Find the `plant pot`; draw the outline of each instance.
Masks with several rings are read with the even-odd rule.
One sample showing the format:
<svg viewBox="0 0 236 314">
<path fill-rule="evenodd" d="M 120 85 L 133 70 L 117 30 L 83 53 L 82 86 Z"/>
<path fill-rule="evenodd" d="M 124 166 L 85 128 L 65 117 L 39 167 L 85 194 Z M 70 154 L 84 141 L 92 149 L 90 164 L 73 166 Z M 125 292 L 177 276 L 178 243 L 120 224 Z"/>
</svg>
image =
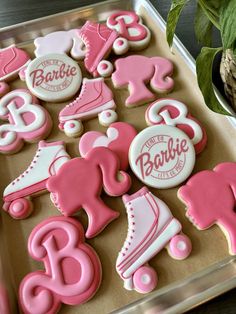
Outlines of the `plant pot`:
<svg viewBox="0 0 236 314">
<path fill-rule="evenodd" d="M 230 100 L 232 108 L 236 111 L 236 59 L 233 54 L 232 50 L 228 49 L 227 50 L 223 52 L 221 60 L 220 69 L 220 73 L 224 86 L 225 93 L 229 100 Z"/>
</svg>

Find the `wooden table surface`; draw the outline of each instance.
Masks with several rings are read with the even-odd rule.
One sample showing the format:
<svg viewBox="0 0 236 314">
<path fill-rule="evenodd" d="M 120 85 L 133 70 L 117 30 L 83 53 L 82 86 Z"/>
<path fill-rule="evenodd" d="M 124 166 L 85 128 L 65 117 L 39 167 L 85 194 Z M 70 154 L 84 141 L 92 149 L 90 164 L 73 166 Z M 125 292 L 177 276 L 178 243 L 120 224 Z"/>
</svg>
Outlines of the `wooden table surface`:
<svg viewBox="0 0 236 314">
<path fill-rule="evenodd" d="M 41 17 L 56 13 L 86 5 L 92 4 L 100 1 L 96 0 L 42 0 L 38 1 L 34 0 L 0 0 L 0 27 L 3 27 Z M 177 28 L 177 35 L 193 56 L 196 57 L 201 47 L 197 44 L 194 36 L 193 23 L 193 18 L 195 7 L 195 2 L 191 1 L 184 11 L 181 19 Z M 226 293 L 188 312 L 192 314 L 201 314 L 205 313 L 212 314 L 236 314 L 236 288 Z M 170 5 L 170 0 L 150 0 L 165 19 Z M 216 32 L 214 35 L 214 42 L 215 46 L 220 45 L 219 37 Z"/>
</svg>

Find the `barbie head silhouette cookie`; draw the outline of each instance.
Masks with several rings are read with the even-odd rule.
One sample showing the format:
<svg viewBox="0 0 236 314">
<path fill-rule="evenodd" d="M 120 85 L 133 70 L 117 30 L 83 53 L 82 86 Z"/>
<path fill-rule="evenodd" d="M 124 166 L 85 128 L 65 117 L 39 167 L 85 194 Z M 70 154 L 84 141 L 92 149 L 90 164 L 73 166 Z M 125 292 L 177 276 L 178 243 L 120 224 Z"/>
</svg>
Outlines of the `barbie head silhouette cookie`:
<svg viewBox="0 0 236 314">
<path fill-rule="evenodd" d="M 232 255 L 236 255 L 236 215 L 235 211 L 236 189 L 236 162 L 226 162 L 218 164 L 213 170 L 206 170 L 198 172 L 189 179 L 186 184 L 181 187 L 178 192 L 179 197 L 187 207 L 186 216 L 198 229 L 202 230 L 210 228 L 213 224 L 217 224 L 222 230 L 226 236 L 229 248 L 229 253 Z"/>
<path fill-rule="evenodd" d="M 102 231 L 107 224 L 119 216 L 119 213 L 111 209 L 104 203 L 100 197 L 103 187 L 106 193 L 112 196 L 119 196 L 127 192 L 131 184 L 130 176 L 125 172 L 119 170 L 119 160 L 115 153 L 105 147 L 96 147 L 89 152 L 84 158 L 74 158 L 64 164 L 54 176 L 50 177 L 47 183 L 47 188 L 51 193 L 51 198 L 55 205 L 60 210 L 63 215 L 68 216 L 72 215 L 82 208 L 85 210 L 88 215 L 88 228 L 86 232 L 86 237 L 89 238 L 93 237 Z M 118 179 L 118 174 L 121 177 Z"/>
<path fill-rule="evenodd" d="M 26 89 L 17 89 L 8 93 L 0 99 L 0 120 L 8 120 L 8 123 L 0 125 L 0 152 L 5 153 L 14 153 L 20 150 L 24 143 L 24 141 L 29 142 L 35 142 L 46 137 L 49 133 L 51 129 L 52 123 L 51 119 L 47 111 L 39 105 L 39 101 Z"/>
<path fill-rule="evenodd" d="M 61 217 L 50 217 L 35 227 L 30 236 L 28 242 L 28 251 L 32 258 L 36 260 L 44 263 L 45 270 L 34 271 L 25 276 L 20 285 L 19 292 L 19 301 L 23 312 L 28 314 L 43 313 L 52 314 L 57 313 L 62 303 L 70 305 L 78 305 L 87 301 L 95 294 L 100 285 L 102 272 L 99 258 L 91 246 L 85 243 L 83 227 L 76 219 L 59 216 Z"/>
</svg>

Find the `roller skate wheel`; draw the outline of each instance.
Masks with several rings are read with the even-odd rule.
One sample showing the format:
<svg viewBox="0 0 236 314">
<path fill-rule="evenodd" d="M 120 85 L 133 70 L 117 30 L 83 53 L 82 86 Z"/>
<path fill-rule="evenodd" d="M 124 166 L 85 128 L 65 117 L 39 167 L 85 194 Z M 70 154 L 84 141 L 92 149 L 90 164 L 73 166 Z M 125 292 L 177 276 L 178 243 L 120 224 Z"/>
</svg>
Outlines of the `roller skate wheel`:
<svg viewBox="0 0 236 314">
<path fill-rule="evenodd" d="M 83 126 L 81 122 L 82 121 L 74 120 L 68 120 L 70 121 L 66 121 L 63 128 L 66 135 L 70 137 L 76 137 L 80 135 L 83 131 Z"/>
<path fill-rule="evenodd" d="M 180 259 L 180 260 L 184 259 L 188 257 L 192 249 L 192 245 L 190 239 L 185 235 L 175 235 L 171 240 L 169 244 L 169 248 L 168 251 L 172 258 L 176 259 Z"/>
<path fill-rule="evenodd" d="M 10 86 L 5 82 L 0 82 L 0 97 L 2 97 L 10 91 Z"/>
<path fill-rule="evenodd" d="M 101 61 L 98 65 L 97 70 L 99 75 L 103 77 L 108 77 L 112 74 L 113 70 L 113 66 L 112 63 L 106 60 Z"/>
<path fill-rule="evenodd" d="M 156 286 L 158 281 L 156 271 L 152 268 L 149 266 L 142 266 L 134 273 L 133 277 L 133 281 L 136 292 L 137 291 L 141 293 L 148 293 L 152 291 Z"/>
<path fill-rule="evenodd" d="M 129 49 L 129 44 L 127 39 L 120 37 L 119 37 L 114 41 L 113 45 L 113 49 L 115 53 L 115 54 L 120 55 L 125 54 Z"/>
<path fill-rule="evenodd" d="M 32 205 L 30 201 L 24 198 L 20 198 L 16 200 L 15 200 L 10 204 L 9 209 L 9 213 L 13 218 L 18 219 L 23 219 L 29 216 L 32 210 Z"/>
<path fill-rule="evenodd" d="M 99 122 L 101 125 L 108 126 L 112 123 L 116 121 L 118 117 L 117 113 L 113 110 L 110 109 L 106 110 L 105 110 L 101 112 L 98 116 Z"/>
</svg>

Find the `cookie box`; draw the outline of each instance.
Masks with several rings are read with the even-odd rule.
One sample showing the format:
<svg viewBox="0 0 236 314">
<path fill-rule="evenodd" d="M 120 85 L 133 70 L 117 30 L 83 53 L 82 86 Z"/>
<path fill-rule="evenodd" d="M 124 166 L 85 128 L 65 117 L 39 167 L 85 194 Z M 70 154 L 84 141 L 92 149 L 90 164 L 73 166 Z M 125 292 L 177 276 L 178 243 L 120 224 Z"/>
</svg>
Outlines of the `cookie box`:
<svg viewBox="0 0 236 314">
<path fill-rule="evenodd" d="M 156 270 L 158 277 L 157 287 L 151 294 L 143 295 L 133 291 L 128 291 L 123 288 L 123 283 L 115 268 L 116 259 L 126 237 L 127 231 L 127 218 L 125 208 L 120 197 L 111 197 L 104 195 L 103 199 L 106 204 L 120 213 L 119 218 L 110 223 L 99 235 L 86 241 L 94 248 L 101 259 L 102 269 L 102 280 L 100 288 L 91 300 L 77 307 L 64 305 L 60 308 L 60 313 L 121 313 L 180 313 L 187 310 L 236 286 L 236 277 L 235 258 L 229 255 L 226 239 L 220 228 L 216 226 L 204 231 L 197 230 L 185 216 L 185 206 L 177 197 L 178 188 L 162 189 L 149 188 L 151 192 L 165 202 L 172 211 L 173 215 L 181 222 L 184 233 L 192 240 L 192 254 L 186 259 L 181 261 L 173 260 L 164 249 L 150 260 L 150 265 Z M 146 0 L 115 1 L 104 2 L 5 28 L 0 30 L 1 42 L 1 49 L 12 44 L 27 51 L 33 59 L 35 48 L 32 40 L 54 31 L 80 28 L 88 20 L 104 22 L 111 12 L 117 9 L 136 11 L 150 30 L 151 34 L 150 46 L 136 53 L 148 57 L 158 56 L 167 58 L 173 62 L 174 66 L 173 78 L 175 83 L 174 89 L 169 93 L 167 97 L 178 99 L 188 106 L 192 115 L 198 119 L 206 130 L 208 140 L 206 148 L 196 157 L 196 162 L 193 173 L 206 169 L 213 169 L 218 163 L 226 161 L 236 161 L 236 150 L 234 142 L 235 130 L 228 118 L 211 112 L 205 105 L 197 84 L 194 60 L 179 40 L 175 36 L 173 51 L 170 51 L 165 39 L 165 23 L 150 2 Z M 34 270 L 42 269 L 43 265 L 29 257 L 27 250 L 27 240 L 33 228 L 43 220 L 51 216 L 59 215 L 58 211 L 51 202 L 49 192 L 33 198 L 34 209 L 31 215 L 26 219 L 14 219 L 2 211 L 2 236 L 1 251 L 3 267 L 2 273 L 3 281 L 10 285 L 13 297 L 17 295 L 19 285 L 24 276 Z M 0 159 L 1 164 L 0 171 L 0 189 L 2 193 L 7 185 L 26 169 L 32 160 L 38 144 L 25 144 L 21 151 L 13 155 L 1 154 Z M 147 127 L 145 115 L 148 104 L 128 109 L 124 104 L 129 92 L 125 89 L 115 89 L 109 77 L 104 80 L 114 94 L 119 120 L 132 124 L 138 132 Z M 79 155 L 78 148 L 79 138 L 75 139 L 68 137 L 58 129 L 58 113 L 70 100 L 65 100 L 61 103 L 42 101 L 43 107 L 47 109 L 53 119 L 53 129 L 46 141 L 65 141 L 66 149 L 70 156 L 75 157 Z M 83 123 L 84 131 L 95 130 L 105 132 L 106 128 L 98 123 L 98 119 L 91 119 Z M 132 180 L 132 186 L 128 194 L 133 194 L 144 185 L 128 170 Z M 25 87 L 25 82 L 17 79 L 9 83 L 12 89 Z M 76 215 L 86 228 L 88 222 L 86 213 L 81 211 Z M 90 78 L 84 67 L 83 62 L 78 61 L 84 77 Z M 118 56 L 111 55 L 110 60 L 114 61 Z M 128 51 L 127 55 L 133 54 Z"/>
</svg>

